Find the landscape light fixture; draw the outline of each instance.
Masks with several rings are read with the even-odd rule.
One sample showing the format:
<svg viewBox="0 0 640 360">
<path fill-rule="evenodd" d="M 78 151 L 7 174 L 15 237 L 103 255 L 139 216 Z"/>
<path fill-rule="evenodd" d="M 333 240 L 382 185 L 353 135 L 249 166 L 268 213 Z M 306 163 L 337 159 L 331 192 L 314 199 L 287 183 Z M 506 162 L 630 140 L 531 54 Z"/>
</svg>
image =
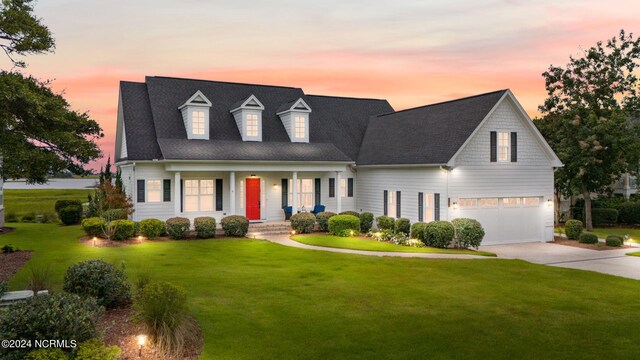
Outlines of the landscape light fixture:
<svg viewBox="0 0 640 360">
<path fill-rule="evenodd" d="M 139 346 L 139 357 L 143 356 L 142 355 L 142 349 L 145 344 L 146 346 L 147 336 L 145 335 L 141 334 L 137 336 L 137 342 Z"/>
</svg>

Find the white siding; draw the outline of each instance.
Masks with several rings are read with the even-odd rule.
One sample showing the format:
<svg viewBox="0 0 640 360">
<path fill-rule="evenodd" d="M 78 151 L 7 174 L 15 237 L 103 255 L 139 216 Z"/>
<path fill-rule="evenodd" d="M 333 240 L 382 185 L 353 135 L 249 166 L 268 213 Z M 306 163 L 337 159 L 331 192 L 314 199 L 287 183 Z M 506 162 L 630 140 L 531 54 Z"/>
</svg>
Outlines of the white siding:
<svg viewBox="0 0 640 360">
<path fill-rule="evenodd" d="M 209 106 L 197 106 L 189 105 L 181 109 L 181 112 L 183 119 L 188 140 L 189 139 L 203 139 L 208 140 L 210 137 L 210 123 Z M 192 129 L 192 113 L 195 111 L 199 111 L 204 112 L 204 134 L 198 135 L 193 134 Z"/>
<path fill-rule="evenodd" d="M 233 116 L 243 141 L 262 141 L 262 111 L 260 110 L 240 109 L 232 113 Z M 246 135 L 246 119 L 248 114 L 253 114 L 257 115 L 258 121 L 258 136 L 250 137 Z"/>
<path fill-rule="evenodd" d="M 291 111 L 283 114 L 279 115 L 284 127 L 285 128 L 290 139 L 293 139 L 293 132 L 292 127 L 293 119 Z"/>
<path fill-rule="evenodd" d="M 127 152 L 126 137 L 125 126 L 123 122 L 122 129 L 122 136 L 120 154 L 120 158 L 127 158 L 128 154 Z"/>
<path fill-rule="evenodd" d="M 172 190 L 171 202 L 158 202 L 148 203 L 146 197 L 144 203 L 137 202 L 137 180 L 158 180 L 171 179 L 173 184 L 174 174 L 164 171 L 164 167 L 160 164 L 137 164 L 133 170 L 132 183 L 130 186 L 133 195 L 132 198 L 134 205 L 133 221 L 138 221 L 149 218 L 156 218 L 164 221 L 169 218 L 175 216 L 173 202 L 175 198 Z M 131 191 L 126 189 L 127 187 L 125 184 L 125 191 Z M 123 174 L 123 182 L 125 179 Z"/>
</svg>

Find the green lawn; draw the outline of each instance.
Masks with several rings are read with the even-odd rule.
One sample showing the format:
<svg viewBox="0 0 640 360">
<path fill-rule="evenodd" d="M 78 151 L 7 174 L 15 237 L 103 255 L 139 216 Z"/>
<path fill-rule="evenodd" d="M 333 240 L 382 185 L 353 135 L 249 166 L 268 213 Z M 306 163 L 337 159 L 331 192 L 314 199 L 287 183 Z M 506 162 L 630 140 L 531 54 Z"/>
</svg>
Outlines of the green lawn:
<svg viewBox="0 0 640 360">
<path fill-rule="evenodd" d="M 625 235 L 629 235 L 629 240 L 624 239 L 627 241 L 640 243 L 640 228 L 611 227 L 607 227 L 605 228 L 594 228 L 591 232 L 595 233 L 598 237 L 604 239 L 610 235 L 616 235 L 624 237 Z M 557 232 L 561 229 L 564 233 L 564 227 L 557 227 L 555 231 Z"/>
<path fill-rule="evenodd" d="M 291 238 L 298 242 L 310 245 L 337 248 L 374 251 L 398 252 L 432 253 L 455 254 L 469 254 L 487 256 L 497 256 L 493 253 L 480 251 L 449 249 L 427 248 L 418 248 L 399 245 L 367 239 L 359 237 L 344 237 L 324 235 L 298 235 Z"/>
<path fill-rule="evenodd" d="M 631 256 L 633 256 L 640 257 L 640 252 L 632 252 L 630 253 L 626 253 L 626 255 Z"/>
<path fill-rule="evenodd" d="M 14 213 L 19 216 L 28 213 L 40 214 L 49 213 L 55 213 L 54 205 L 57 200 L 79 200 L 84 203 L 88 201 L 87 194 L 93 194 L 94 190 L 74 189 L 65 190 L 49 189 L 30 189 L 28 190 L 4 189 L 4 198 L 5 214 Z"/>
<path fill-rule="evenodd" d="M 60 289 L 64 271 L 69 265 L 85 259 L 100 258 L 117 264 L 124 263 L 131 279 L 142 273 L 183 286 L 189 292 L 192 311 L 202 325 L 206 344 L 202 359 L 361 359 L 384 358 L 408 359 L 423 358 L 495 359 L 574 359 L 633 358 L 637 356 L 637 344 L 640 282 L 592 272 L 538 265 L 516 260 L 434 260 L 363 256 L 291 248 L 264 241 L 239 239 L 154 242 L 120 248 L 93 248 L 80 244 L 76 239 L 83 234 L 78 226 L 66 227 L 49 224 L 11 224 L 17 231 L 0 236 L 0 246 L 7 243 L 34 251 L 31 263 L 50 265 L 56 288 Z M 20 289 L 25 285 L 26 273 L 24 269 L 11 280 L 11 289 Z"/>
</svg>

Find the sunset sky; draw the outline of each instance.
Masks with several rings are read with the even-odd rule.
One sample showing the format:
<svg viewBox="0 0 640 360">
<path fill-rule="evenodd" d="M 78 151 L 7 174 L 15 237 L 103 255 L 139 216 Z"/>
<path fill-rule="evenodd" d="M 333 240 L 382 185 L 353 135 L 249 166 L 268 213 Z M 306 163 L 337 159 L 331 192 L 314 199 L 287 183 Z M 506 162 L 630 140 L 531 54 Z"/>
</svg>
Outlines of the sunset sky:
<svg viewBox="0 0 640 360">
<path fill-rule="evenodd" d="M 570 55 L 617 34 L 620 29 L 640 33 L 640 1 L 446 1 L 395 0 L 391 1 L 206 1 L 202 0 L 172 1 L 168 0 L 138 1 L 41 0 L 35 4 L 35 12 L 53 32 L 57 45 L 55 53 L 28 57 L 26 71 L 43 79 L 52 79 L 55 91 L 63 91 L 75 109 L 89 112 L 103 127 L 106 136 L 100 143 L 105 155 L 113 153 L 119 80 L 143 81 L 145 74 L 303 87 L 306 93 L 386 98 L 396 110 L 509 87 L 532 117 L 545 96 L 542 74 L 550 64 L 565 65 Z M 6 58 L 0 58 L 0 66 L 6 69 L 11 67 Z"/>
</svg>

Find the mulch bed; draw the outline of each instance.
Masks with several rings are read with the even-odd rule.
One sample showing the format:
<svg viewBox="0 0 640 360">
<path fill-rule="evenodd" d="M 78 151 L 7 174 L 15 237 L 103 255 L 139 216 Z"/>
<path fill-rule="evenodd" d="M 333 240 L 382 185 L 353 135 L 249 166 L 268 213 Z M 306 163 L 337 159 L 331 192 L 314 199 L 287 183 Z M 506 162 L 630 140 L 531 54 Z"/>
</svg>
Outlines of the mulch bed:
<svg viewBox="0 0 640 360">
<path fill-rule="evenodd" d="M 132 238 L 125 240 L 109 240 L 101 238 L 96 238 L 95 247 L 119 247 L 124 246 L 137 245 L 149 242 L 181 241 L 186 240 L 208 240 L 206 239 L 202 239 L 189 235 L 185 239 L 179 240 L 172 239 L 166 236 L 162 236 L 151 240 L 145 238 L 139 239 L 138 237 Z M 89 236 L 82 236 L 79 240 L 82 244 L 93 247 L 94 246 L 93 237 Z M 217 234 L 215 238 L 225 238 L 225 236 Z"/>
<path fill-rule="evenodd" d="M 186 354 L 179 357 L 161 357 L 156 351 L 151 344 L 147 343 L 142 349 L 142 356 L 139 356 L 139 346 L 137 340 L 137 336 L 142 333 L 141 326 L 131 320 L 134 313 L 133 307 L 126 307 L 106 311 L 102 321 L 102 326 L 105 330 L 104 340 L 106 345 L 116 345 L 120 347 L 121 351 L 120 360 L 132 360 L 136 359 L 149 360 L 163 359 L 174 360 L 182 359 L 191 360 L 197 360 L 202 350 L 202 335 L 199 331 L 199 338 L 187 347 Z"/>
<path fill-rule="evenodd" d="M 0 227 L 0 235 L 9 233 L 14 231 L 15 229 L 16 228 L 8 227 Z"/>
<path fill-rule="evenodd" d="M 8 281 L 31 257 L 31 251 L 16 251 L 12 253 L 0 254 L 0 282 Z"/>
<path fill-rule="evenodd" d="M 596 244 L 588 244 L 580 243 L 576 240 L 569 240 L 563 237 L 555 236 L 553 241 L 547 243 L 562 245 L 575 247 L 601 251 L 602 250 L 616 250 L 626 248 L 634 248 L 631 246 L 624 245 L 620 247 L 612 247 L 604 245 L 604 242 L 600 247 Z"/>
</svg>

